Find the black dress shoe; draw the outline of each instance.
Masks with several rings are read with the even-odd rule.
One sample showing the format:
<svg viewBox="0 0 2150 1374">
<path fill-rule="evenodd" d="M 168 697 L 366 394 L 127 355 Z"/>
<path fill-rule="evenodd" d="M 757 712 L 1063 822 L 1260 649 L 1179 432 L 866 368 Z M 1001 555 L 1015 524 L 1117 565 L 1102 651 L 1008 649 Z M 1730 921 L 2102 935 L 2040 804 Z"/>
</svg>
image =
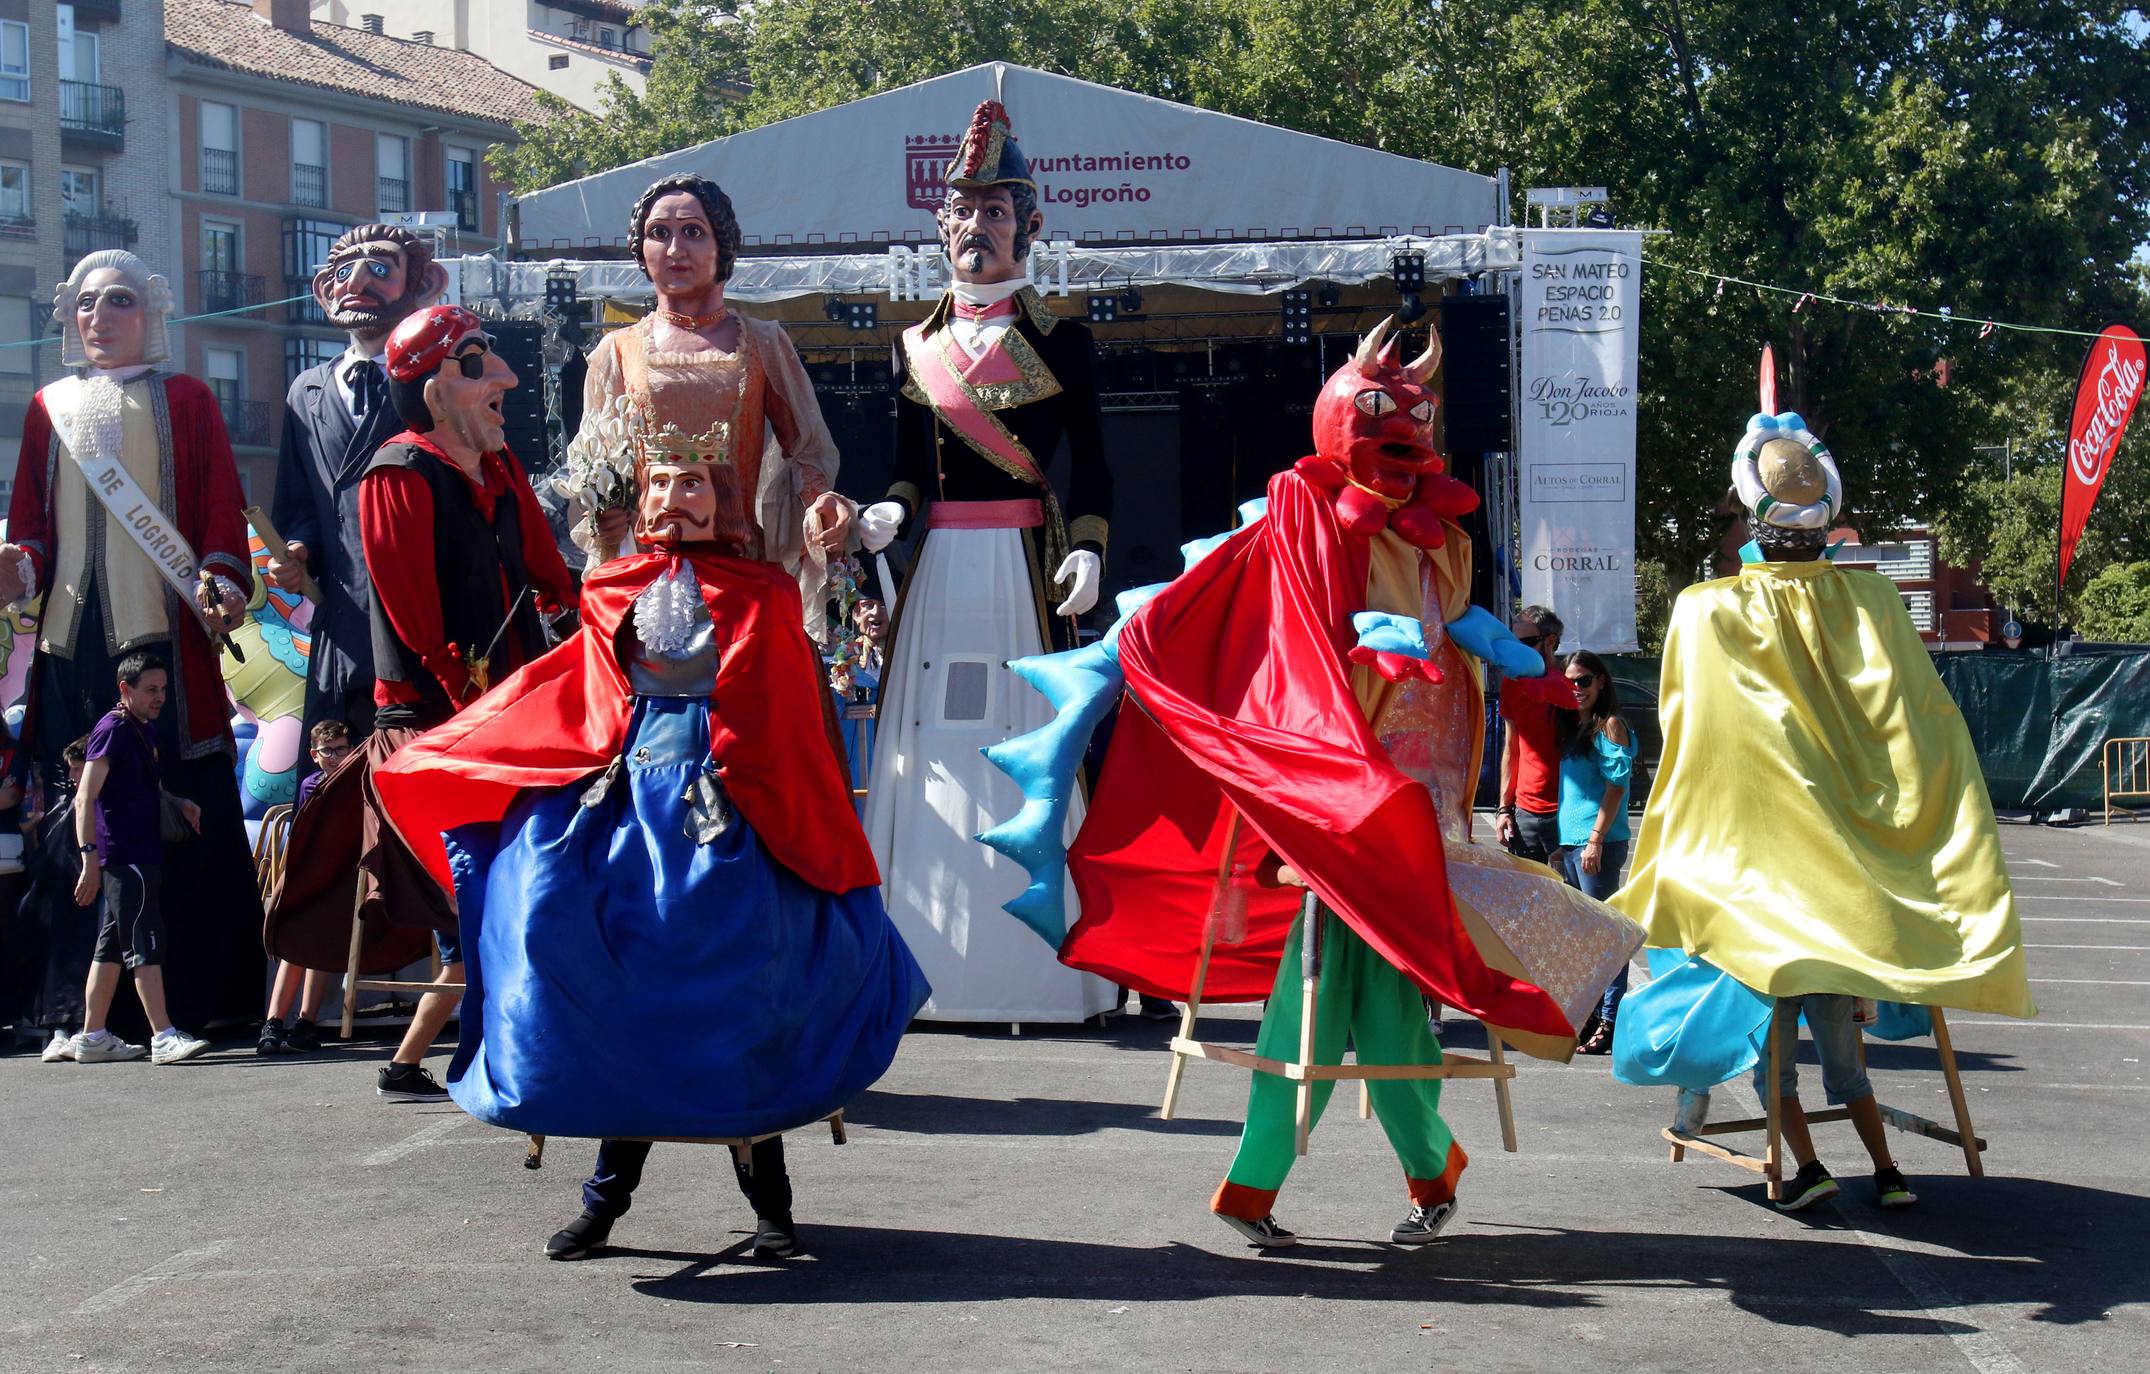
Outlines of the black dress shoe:
<svg viewBox="0 0 2150 1374">
<path fill-rule="evenodd" d="M 787 1215 L 779 1217 L 759 1217 L 752 1253 L 754 1257 L 763 1259 L 786 1258 L 798 1252 L 797 1235 L 791 1218 Z"/>
<path fill-rule="evenodd" d="M 550 1238 L 543 1250 L 549 1260 L 570 1261 L 585 1258 L 608 1238 L 614 1219 L 585 1210 L 582 1214 Z"/>
</svg>

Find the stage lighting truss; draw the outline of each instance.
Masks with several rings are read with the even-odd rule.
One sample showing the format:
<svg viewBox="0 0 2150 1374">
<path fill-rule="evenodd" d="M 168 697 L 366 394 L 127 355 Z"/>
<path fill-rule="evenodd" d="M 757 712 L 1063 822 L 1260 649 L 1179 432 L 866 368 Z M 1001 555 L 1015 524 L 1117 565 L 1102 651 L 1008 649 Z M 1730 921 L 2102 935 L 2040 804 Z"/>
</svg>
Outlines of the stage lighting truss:
<svg viewBox="0 0 2150 1374">
<path fill-rule="evenodd" d="M 1288 345 L 1310 345 L 1313 340 L 1312 318 L 1313 292 L 1303 289 L 1286 290 L 1281 294 L 1282 308 L 1282 342 Z"/>
<path fill-rule="evenodd" d="M 1116 322 L 1120 312 L 1120 296 L 1110 293 L 1096 293 L 1087 296 L 1087 316 L 1090 323 L 1097 324 L 1104 324 Z"/>
</svg>

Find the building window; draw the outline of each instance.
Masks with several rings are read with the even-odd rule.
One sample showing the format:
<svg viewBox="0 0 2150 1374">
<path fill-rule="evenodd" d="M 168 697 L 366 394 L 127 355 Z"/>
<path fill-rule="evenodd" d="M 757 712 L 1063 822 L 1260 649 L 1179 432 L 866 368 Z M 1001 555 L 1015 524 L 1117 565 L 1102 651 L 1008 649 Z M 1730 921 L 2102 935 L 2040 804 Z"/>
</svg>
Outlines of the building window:
<svg viewBox="0 0 2150 1374">
<path fill-rule="evenodd" d="M 384 213 L 408 212 L 411 208 L 411 185 L 409 175 L 409 141 L 403 137 L 383 134 L 377 136 L 377 155 L 378 209 Z"/>
<path fill-rule="evenodd" d="M 477 155 L 473 150 L 451 147 L 447 151 L 446 173 L 448 206 L 456 215 L 458 231 L 465 233 L 478 233 L 480 228 L 479 184 Z"/>
<path fill-rule="evenodd" d="M 208 384 L 228 418 L 235 413 L 243 398 L 243 377 L 245 354 L 242 350 L 219 348 L 207 348 L 204 353 L 206 377 Z"/>
<path fill-rule="evenodd" d="M 239 192 L 237 111 L 234 106 L 205 101 L 200 104 L 202 145 L 201 158 L 201 188 L 205 193 L 236 196 Z"/>
<path fill-rule="evenodd" d="M 60 189 L 64 210 L 71 215 L 89 217 L 98 215 L 103 209 L 99 188 L 99 174 L 95 170 L 77 167 L 63 167 L 60 174 Z"/>
<path fill-rule="evenodd" d="M 203 269 L 210 272 L 237 273 L 240 269 L 240 226 L 235 223 L 206 220 L 202 224 Z"/>
<path fill-rule="evenodd" d="M 59 8 L 60 20 L 58 32 L 58 72 L 62 80 L 95 85 L 101 81 L 100 45 L 98 33 L 76 29 L 73 21 L 71 4 L 61 4 Z"/>
<path fill-rule="evenodd" d="M 49 298 L 41 303 L 19 297 L 0 297 L 0 339 L 34 339 L 43 335 L 52 318 L 52 303 Z M 39 350 L 28 347 L 0 348 L 0 373 L 28 375 L 33 374 L 35 355 Z"/>
<path fill-rule="evenodd" d="M 618 45 L 618 34 L 614 29 L 607 27 L 598 27 L 597 32 L 599 45 L 606 49 L 615 49 Z"/>
<path fill-rule="evenodd" d="M 34 221 L 31 194 L 31 167 L 26 163 L 0 160 L 0 236 L 23 238 L 32 237 Z"/>
<path fill-rule="evenodd" d="M 294 118 L 291 122 L 292 170 L 291 201 L 296 204 L 317 207 L 328 205 L 327 132 L 325 124 L 312 120 Z"/>
<path fill-rule="evenodd" d="M 29 74 L 29 27 L 25 21 L 0 21 L 0 99 L 28 103 L 31 99 L 31 86 Z"/>
<path fill-rule="evenodd" d="M 345 350 L 346 345 L 341 341 L 305 336 L 287 337 L 285 344 L 285 370 L 287 387 L 303 372 L 315 366 L 335 361 Z"/>
<path fill-rule="evenodd" d="M 548 58 L 548 70 L 559 71 L 568 69 L 570 60 L 567 54 L 555 54 Z"/>
</svg>

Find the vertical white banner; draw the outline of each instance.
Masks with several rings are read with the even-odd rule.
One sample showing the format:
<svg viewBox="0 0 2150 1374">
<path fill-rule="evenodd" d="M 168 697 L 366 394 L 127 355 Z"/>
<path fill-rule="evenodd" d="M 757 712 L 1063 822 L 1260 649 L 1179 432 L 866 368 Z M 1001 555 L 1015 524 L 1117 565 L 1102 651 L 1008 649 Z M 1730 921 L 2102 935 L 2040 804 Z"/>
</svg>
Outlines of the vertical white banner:
<svg viewBox="0 0 2150 1374">
<path fill-rule="evenodd" d="M 1521 593 L 1523 603 L 1548 606 L 1564 623 L 1563 647 L 1609 652 L 1635 650 L 1635 475 L 1640 299 L 1643 274 L 1639 231 L 1581 230 L 1522 230 L 1522 268 L 1518 315 L 1520 355 L 1516 387 Z"/>
</svg>

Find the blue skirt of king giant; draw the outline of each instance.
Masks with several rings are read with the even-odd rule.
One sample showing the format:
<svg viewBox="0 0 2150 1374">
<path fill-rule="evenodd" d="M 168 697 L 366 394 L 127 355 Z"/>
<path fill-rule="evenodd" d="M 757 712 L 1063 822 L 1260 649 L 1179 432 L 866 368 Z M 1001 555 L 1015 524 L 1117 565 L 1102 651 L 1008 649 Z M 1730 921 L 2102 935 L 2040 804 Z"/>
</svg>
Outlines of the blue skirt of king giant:
<svg viewBox="0 0 2150 1374">
<path fill-rule="evenodd" d="M 819 1120 L 882 1076 L 928 986 L 871 886 L 836 895 L 814 888 L 772 860 L 742 816 L 714 841 L 700 846 L 686 834 L 683 794 L 709 754 L 708 711 L 705 701 L 642 698 L 630 730 L 623 773 L 593 805 L 578 787 L 535 793 L 521 799 L 500 826 L 469 826 L 449 834 L 468 973 L 462 1040 L 449 1071 L 450 1094 L 470 1114 L 491 1124 L 535 1134 L 608 1137 L 741 1137 L 782 1131 Z"/>
</svg>

